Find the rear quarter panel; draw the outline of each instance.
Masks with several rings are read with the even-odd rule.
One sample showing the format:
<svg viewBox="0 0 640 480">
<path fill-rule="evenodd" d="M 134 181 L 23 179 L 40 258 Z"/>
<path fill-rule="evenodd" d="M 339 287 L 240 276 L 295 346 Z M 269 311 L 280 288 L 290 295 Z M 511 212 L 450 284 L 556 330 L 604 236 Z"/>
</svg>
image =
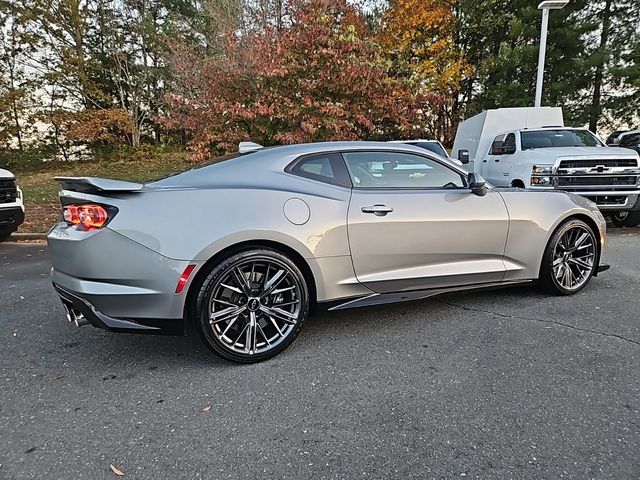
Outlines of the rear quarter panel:
<svg viewBox="0 0 640 480">
<path fill-rule="evenodd" d="M 202 263 L 224 249 L 242 242 L 260 240 L 277 242 L 290 247 L 306 260 L 315 278 L 319 301 L 371 292 L 358 283 L 353 272 L 346 229 L 347 211 L 351 193 L 349 189 L 300 178 L 283 172 L 271 174 L 276 177 L 269 188 L 240 185 L 229 185 L 213 187 L 152 189 L 112 202 L 120 211 L 107 227 L 168 258 Z M 293 222 L 285 215 L 285 203 L 293 198 L 298 208 L 296 212 L 302 216 Z M 308 220 L 304 221 L 305 205 L 308 210 Z"/>
</svg>

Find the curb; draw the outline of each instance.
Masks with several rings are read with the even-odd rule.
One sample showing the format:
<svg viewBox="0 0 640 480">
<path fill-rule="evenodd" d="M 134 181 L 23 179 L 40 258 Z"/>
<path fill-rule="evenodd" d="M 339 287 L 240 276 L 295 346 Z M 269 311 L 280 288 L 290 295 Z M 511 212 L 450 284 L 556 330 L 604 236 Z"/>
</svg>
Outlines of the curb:
<svg viewBox="0 0 640 480">
<path fill-rule="evenodd" d="M 47 234 L 45 233 L 13 233 L 7 241 L 13 241 L 34 240 L 38 240 L 45 241 Z"/>
</svg>

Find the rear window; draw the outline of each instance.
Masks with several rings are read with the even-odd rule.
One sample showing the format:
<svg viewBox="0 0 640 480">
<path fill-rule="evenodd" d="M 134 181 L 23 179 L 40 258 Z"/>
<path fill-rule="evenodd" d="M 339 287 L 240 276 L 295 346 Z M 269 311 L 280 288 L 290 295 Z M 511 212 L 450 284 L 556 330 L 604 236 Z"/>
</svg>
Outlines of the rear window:
<svg viewBox="0 0 640 480">
<path fill-rule="evenodd" d="M 417 142 L 411 144 L 437 154 L 446 158 L 448 156 L 445 150 L 441 146 L 441 145 L 437 143 L 427 142 Z"/>
<path fill-rule="evenodd" d="M 231 160 L 248 155 L 255 152 L 240 153 L 236 152 L 229 154 L 215 157 L 201 162 L 184 165 L 183 168 L 180 168 L 168 174 L 149 180 L 149 183 L 163 180 L 186 172 L 200 169 L 214 164 L 221 163 L 226 161 Z"/>
</svg>

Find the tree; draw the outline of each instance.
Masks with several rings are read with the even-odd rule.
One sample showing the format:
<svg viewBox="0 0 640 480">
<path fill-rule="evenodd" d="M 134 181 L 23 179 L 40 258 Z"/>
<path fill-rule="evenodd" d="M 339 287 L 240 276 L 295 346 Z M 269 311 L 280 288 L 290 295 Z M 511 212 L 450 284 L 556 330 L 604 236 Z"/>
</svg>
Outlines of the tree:
<svg viewBox="0 0 640 480">
<path fill-rule="evenodd" d="M 461 49 L 454 44 L 458 24 L 455 12 L 456 1 L 452 0 L 395 0 L 386 12 L 383 18 L 379 40 L 391 62 L 391 74 L 408 80 L 415 91 L 421 94 L 423 99 L 428 100 L 422 106 L 425 110 L 429 110 L 429 123 L 431 134 L 448 143 L 452 142 L 459 111 L 458 99 L 463 79 L 471 75 L 473 69 L 465 59 Z"/>
<path fill-rule="evenodd" d="M 473 76 L 465 80 L 464 88 L 467 105 L 467 116 L 488 108 L 533 106 L 539 45 L 541 15 L 535 4 L 527 0 L 460 0 L 458 7 L 460 14 L 459 45 L 468 60 L 475 68 Z M 584 62 L 585 36 L 593 27 L 575 19 L 585 6 L 586 0 L 573 0 L 564 9 L 552 11 L 549 20 L 549 32 L 546 55 L 543 95 L 543 105 L 563 106 L 569 122 L 579 114 L 572 107 L 588 84 Z"/>
<path fill-rule="evenodd" d="M 28 35 L 20 21 L 18 11 L 12 3 L 1 0 L 0 5 L 0 145 L 10 145 L 14 139 L 19 150 L 23 150 L 24 146 L 24 121 L 28 115 L 33 87 L 31 78 L 24 67 L 24 56 L 33 49 L 32 39 Z"/>
<path fill-rule="evenodd" d="M 385 139 L 409 131 L 413 122 L 419 115 L 415 100 L 405 84 L 387 75 L 387 63 L 366 27 L 363 16 L 344 0 L 301 0 L 287 7 L 288 24 L 272 26 L 239 35 L 234 31 L 226 33 L 222 52 L 219 56 L 202 59 L 195 56 L 187 49 L 176 46 L 172 66 L 175 82 L 173 92 L 168 98 L 171 108 L 165 119 L 165 126 L 187 129 L 193 135 L 192 146 L 197 156 L 206 157 L 214 150 L 234 150 L 240 140 L 253 140 L 266 145 L 325 140 Z"/>
<path fill-rule="evenodd" d="M 638 50 L 640 50 L 640 35 L 637 28 L 640 23 L 640 12 L 636 2 L 623 0 L 606 0 L 590 3 L 579 20 L 592 26 L 592 33 L 589 37 L 585 61 L 589 83 L 588 94 L 583 97 L 582 108 L 590 129 L 595 132 L 602 125 L 614 126 L 621 121 L 637 121 L 637 102 L 640 95 L 640 76 L 638 72 Z"/>
</svg>

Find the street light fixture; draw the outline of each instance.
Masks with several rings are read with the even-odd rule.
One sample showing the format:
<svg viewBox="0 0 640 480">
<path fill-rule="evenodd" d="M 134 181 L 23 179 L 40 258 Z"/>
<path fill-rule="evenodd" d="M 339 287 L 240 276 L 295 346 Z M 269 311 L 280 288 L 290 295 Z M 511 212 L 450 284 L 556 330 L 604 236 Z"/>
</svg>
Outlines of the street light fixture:
<svg viewBox="0 0 640 480">
<path fill-rule="evenodd" d="M 542 21 L 540 41 L 538 65 L 536 86 L 535 99 L 535 106 L 540 107 L 541 105 L 542 89 L 544 70 L 548 24 L 549 10 L 554 9 L 560 9 L 566 6 L 569 2 L 569 0 L 545 0 L 538 5 L 538 9 L 542 10 Z"/>
</svg>

